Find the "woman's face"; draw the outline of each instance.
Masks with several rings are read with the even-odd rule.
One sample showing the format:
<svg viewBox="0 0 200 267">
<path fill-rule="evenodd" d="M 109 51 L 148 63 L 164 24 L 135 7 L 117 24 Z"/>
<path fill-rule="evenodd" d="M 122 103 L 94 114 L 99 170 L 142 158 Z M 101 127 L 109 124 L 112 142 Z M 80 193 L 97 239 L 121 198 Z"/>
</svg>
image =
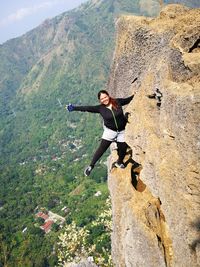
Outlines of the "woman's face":
<svg viewBox="0 0 200 267">
<path fill-rule="evenodd" d="M 106 105 L 108 105 L 110 101 L 110 98 L 107 94 L 101 93 L 100 98 L 99 100 L 101 104 Z"/>
</svg>

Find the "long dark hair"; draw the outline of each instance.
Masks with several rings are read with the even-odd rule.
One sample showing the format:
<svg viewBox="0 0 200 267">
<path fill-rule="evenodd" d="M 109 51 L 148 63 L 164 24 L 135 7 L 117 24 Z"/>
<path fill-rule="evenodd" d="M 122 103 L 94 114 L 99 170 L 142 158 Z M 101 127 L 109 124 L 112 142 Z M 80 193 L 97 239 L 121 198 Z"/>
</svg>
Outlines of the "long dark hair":
<svg viewBox="0 0 200 267">
<path fill-rule="evenodd" d="M 100 90 L 98 93 L 98 97 L 99 101 L 100 99 L 101 94 L 105 94 L 109 97 L 110 103 L 113 107 L 115 109 L 119 108 L 118 107 L 117 101 L 109 95 L 109 93 L 105 90 Z"/>
</svg>

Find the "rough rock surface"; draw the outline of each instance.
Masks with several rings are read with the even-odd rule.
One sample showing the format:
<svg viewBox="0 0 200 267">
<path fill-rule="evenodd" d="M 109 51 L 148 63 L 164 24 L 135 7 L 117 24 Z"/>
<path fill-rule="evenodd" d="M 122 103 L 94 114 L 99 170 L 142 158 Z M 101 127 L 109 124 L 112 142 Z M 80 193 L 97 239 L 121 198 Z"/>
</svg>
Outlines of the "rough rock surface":
<svg viewBox="0 0 200 267">
<path fill-rule="evenodd" d="M 66 264 L 66 266 L 64 267 L 99 267 L 97 265 L 92 262 L 89 262 L 89 261 L 85 259 L 85 260 L 80 261 L 82 262 L 76 263 L 70 263 Z"/>
<path fill-rule="evenodd" d="M 124 97 L 136 92 L 134 99 L 127 108 L 130 113 L 129 123 L 126 129 L 126 140 L 132 150 L 132 159 L 143 166 L 141 171 L 135 169 L 136 164 L 130 160 L 125 170 L 112 169 L 109 173 L 109 187 L 112 199 L 113 217 L 112 253 L 115 266 L 120 267 L 146 267 L 156 267 L 169 266 L 177 267 L 200 266 L 200 128 L 200 9 L 189 9 L 180 5 L 168 5 L 160 13 L 159 17 L 152 19 L 143 17 L 129 16 L 121 17 L 117 22 L 117 41 L 108 88 L 113 96 Z"/>
</svg>

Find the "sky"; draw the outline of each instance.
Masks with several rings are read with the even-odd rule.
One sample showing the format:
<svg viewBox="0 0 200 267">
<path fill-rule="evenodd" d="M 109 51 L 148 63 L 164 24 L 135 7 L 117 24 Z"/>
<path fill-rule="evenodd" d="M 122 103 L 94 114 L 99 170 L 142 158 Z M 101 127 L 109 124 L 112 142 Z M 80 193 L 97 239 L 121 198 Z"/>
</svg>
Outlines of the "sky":
<svg viewBox="0 0 200 267">
<path fill-rule="evenodd" d="M 88 0 L 27 0 L 2 0 L 0 3 L 0 44 L 1 44 L 10 39 L 20 36 L 41 24 L 45 19 L 55 17 L 55 16 L 79 6 L 82 3 L 86 2 Z"/>
</svg>

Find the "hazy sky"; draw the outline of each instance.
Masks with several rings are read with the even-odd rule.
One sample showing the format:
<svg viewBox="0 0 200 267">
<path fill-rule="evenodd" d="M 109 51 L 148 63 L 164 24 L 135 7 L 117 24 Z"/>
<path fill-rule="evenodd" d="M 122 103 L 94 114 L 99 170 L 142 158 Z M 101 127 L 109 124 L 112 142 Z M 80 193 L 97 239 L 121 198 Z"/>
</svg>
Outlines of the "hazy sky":
<svg viewBox="0 0 200 267">
<path fill-rule="evenodd" d="M 0 44 L 1 44 L 10 39 L 20 36 L 30 30 L 36 27 L 43 22 L 46 18 L 51 18 L 57 15 L 74 8 L 87 1 L 88 0 L 27 0 L 4 0 L 0 2 Z"/>
</svg>

